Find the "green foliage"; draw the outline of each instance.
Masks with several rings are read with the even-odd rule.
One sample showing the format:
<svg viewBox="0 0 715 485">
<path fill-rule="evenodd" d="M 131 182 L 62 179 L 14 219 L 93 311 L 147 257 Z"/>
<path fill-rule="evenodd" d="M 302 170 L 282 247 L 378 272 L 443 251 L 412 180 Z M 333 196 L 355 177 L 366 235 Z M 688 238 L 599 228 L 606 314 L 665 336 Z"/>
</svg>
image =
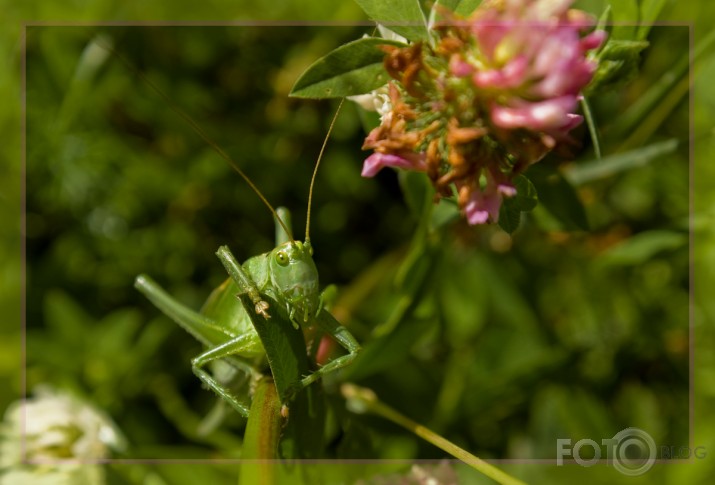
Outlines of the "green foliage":
<svg viewBox="0 0 715 485">
<path fill-rule="evenodd" d="M 476 8 L 481 2 L 481 0 L 439 0 L 434 3 L 432 11 L 435 16 L 440 16 L 438 15 L 443 9 L 447 12 L 453 12 L 462 17 L 468 17 Z"/>
<path fill-rule="evenodd" d="M 655 257 L 660 253 L 664 251 L 673 251 L 678 249 L 682 249 L 687 245 L 688 241 L 687 235 L 680 232 L 661 230 L 653 230 L 640 233 L 622 242 L 611 248 L 602 255 L 601 260 L 602 264 L 615 265 L 627 265 L 631 266 L 644 264 Z"/>
<path fill-rule="evenodd" d="M 622 116 L 614 121 L 612 129 L 616 136 L 632 136 L 632 131 L 638 131 L 648 126 L 646 119 L 657 113 L 660 106 L 665 106 L 664 114 L 658 117 L 660 122 L 664 119 L 672 108 L 672 104 L 680 101 L 687 91 L 691 62 L 697 61 L 712 52 L 712 47 L 715 42 L 715 31 L 711 31 L 698 41 L 688 56 L 676 54 L 667 50 L 667 39 L 663 40 L 661 45 L 656 47 L 661 53 L 660 63 L 667 67 L 661 76 L 653 79 Z M 666 103 L 667 98 L 675 97 L 673 102 Z M 676 33 L 675 27 L 671 32 Z"/>
<path fill-rule="evenodd" d="M 611 35 L 616 39 L 633 39 L 635 38 L 639 16 L 639 0 L 624 0 L 620 1 L 609 2 L 613 22 L 617 25 L 613 26 Z"/>
<path fill-rule="evenodd" d="M 394 0 L 388 3 L 380 0 L 356 0 L 356 3 L 361 7 L 371 20 L 381 24 L 410 41 L 429 41 L 430 35 L 427 29 L 426 20 L 419 0 Z"/>
<path fill-rule="evenodd" d="M 247 294 L 241 294 L 239 297 L 247 311 L 263 343 L 279 397 L 282 403 L 289 404 L 289 400 L 296 390 L 290 386 L 297 382 L 304 376 L 308 374 L 308 362 L 305 350 L 305 341 L 299 329 L 294 328 L 283 308 L 272 298 L 267 297 L 267 302 L 274 314 L 269 321 L 253 312 L 253 305 Z"/>
<path fill-rule="evenodd" d="M 666 0 L 623 0 L 617 1 L 609 2 L 613 23 L 612 36 L 616 39 L 641 40 L 645 39 L 666 3 Z"/>
<path fill-rule="evenodd" d="M 456 3 L 454 11 L 457 14 L 465 17 L 472 13 L 481 2 L 481 0 L 461 0 L 452 3 Z"/>
<path fill-rule="evenodd" d="M 656 22 L 662 10 L 665 6 L 667 0 L 642 0 L 640 3 L 639 22 L 642 24 L 638 26 L 636 37 L 639 40 L 644 40 L 648 35 L 652 27 L 654 22 Z"/>
<path fill-rule="evenodd" d="M 556 220 L 560 228 L 564 230 L 587 230 L 589 226 L 586 211 L 574 188 L 561 174 L 558 170 L 542 165 L 538 165 L 531 168 L 528 172 L 530 178 L 534 185 L 539 196 L 539 202 Z"/>
<path fill-rule="evenodd" d="M 499 223 L 500 227 L 510 234 L 514 232 L 519 226 L 522 212 L 530 212 L 538 205 L 538 196 L 535 188 L 531 181 L 522 174 L 514 178 L 514 184 L 517 191 L 515 197 L 505 197 L 500 210 L 500 214 Z"/>
<path fill-rule="evenodd" d="M 604 46 L 595 57 L 598 62 L 598 67 L 591 82 L 586 89 L 586 94 L 591 95 L 606 91 L 628 83 L 634 79 L 638 72 L 641 52 L 649 46 L 648 42 L 644 41 L 609 39 Z"/>
<path fill-rule="evenodd" d="M 296 82 L 291 91 L 291 96 L 302 98 L 338 98 L 367 93 L 384 85 L 390 80 L 383 67 L 384 51 L 379 48 L 384 45 L 405 46 L 401 43 L 380 38 L 367 37 L 346 44 L 336 49 L 318 60 L 307 69 Z"/>
<path fill-rule="evenodd" d="M 566 173 L 566 178 L 573 184 L 578 185 L 613 176 L 620 172 L 635 169 L 643 166 L 659 158 L 673 153 L 677 148 L 679 143 L 677 139 L 670 139 L 639 148 L 631 151 L 615 154 L 599 160 L 584 161 L 571 167 Z"/>
<path fill-rule="evenodd" d="M 522 226 L 511 237 L 497 227 L 467 228 L 449 200 L 432 205 L 432 193 L 421 174 L 382 174 L 369 182 L 359 178 L 363 129 L 349 109 L 340 118 L 317 181 L 313 238 L 322 284 L 340 284 L 334 311 L 365 347 L 351 367 L 311 391 L 325 395 L 298 394 L 280 448 L 281 457 L 397 459 L 443 459 L 444 453 L 377 418 L 350 413 L 336 389 L 346 379 L 372 389 L 390 406 L 482 457 L 553 459 L 556 438 L 608 438 L 624 427 L 636 425 L 651 433 L 659 444 L 687 444 L 689 279 L 686 222 L 688 216 L 687 167 L 687 135 L 687 101 L 674 104 L 635 152 L 618 150 L 625 137 L 661 105 L 668 93 L 661 81 L 686 54 L 688 45 L 672 30 L 654 27 L 648 37 L 653 47 L 642 52 L 643 69 L 632 85 L 590 99 L 602 137 L 604 159 L 595 162 L 587 146 L 558 171 L 547 159 L 529 168 L 514 200 L 520 212 L 529 210 L 538 191 L 539 207 L 519 217 Z M 148 271 L 193 309 L 226 277 L 213 252 L 225 242 L 243 259 L 271 248 L 272 220 L 253 193 L 116 57 L 96 58 L 95 70 L 88 70 L 95 32 L 86 29 L 34 27 L 28 29 L 28 188 L 27 192 L 28 308 L 28 386 L 47 383 L 74 389 L 108 411 L 129 438 L 128 458 L 219 459 L 240 457 L 246 421 L 229 412 L 218 427 L 204 434 L 197 431 L 216 401 L 191 374 L 189 361 L 201 347 L 148 305 L 130 286 L 135 274 Z M 272 203 L 288 205 L 301 217 L 311 170 L 333 107 L 285 99 L 292 83 L 322 53 L 362 34 L 357 29 L 215 28 L 102 29 L 117 49 L 190 114 L 237 159 Z M 117 464 L 108 469 L 110 483 L 236 483 L 237 464 L 201 463 Z M 380 474 L 407 473 L 404 463 L 330 464 L 313 467 L 306 463 L 277 471 L 277 480 L 296 484 L 296 476 L 310 476 L 304 483 L 350 483 Z M 511 470 L 535 483 L 594 481 L 622 482 L 609 467 L 555 469 L 527 464 Z M 706 482 L 707 474 L 667 464 L 644 478 L 661 483 Z M 652 86 L 661 90 L 623 132 L 614 129 Z M 700 212 L 702 247 L 712 244 L 712 216 Z M 697 311 L 712 315 L 711 300 L 701 294 Z M 481 480 L 454 464 L 465 484 Z M 710 268 L 713 259 L 703 250 L 697 266 Z M 713 367 L 706 352 L 697 352 L 699 363 Z"/>
<path fill-rule="evenodd" d="M 599 20 L 599 28 L 607 28 L 609 19 L 614 23 L 610 30 L 608 41 L 598 52 L 595 58 L 598 62 L 598 68 L 591 82 L 585 91 L 589 95 L 604 92 L 626 84 L 631 81 L 637 76 L 643 50 L 647 48 L 649 44 L 647 40 L 648 35 L 665 4 L 666 0 L 624 0 L 610 3 Z"/>
</svg>

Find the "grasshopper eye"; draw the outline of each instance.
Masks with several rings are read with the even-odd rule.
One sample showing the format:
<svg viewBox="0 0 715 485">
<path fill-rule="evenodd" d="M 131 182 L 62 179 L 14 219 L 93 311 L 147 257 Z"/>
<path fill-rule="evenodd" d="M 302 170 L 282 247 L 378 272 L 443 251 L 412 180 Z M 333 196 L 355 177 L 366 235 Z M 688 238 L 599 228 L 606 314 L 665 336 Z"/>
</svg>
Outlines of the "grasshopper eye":
<svg viewBox="0 0 715 485">
<path fill-rule="evenodd" d="M 276 255 L 276 261 L 277 261 L 279 265 L 284 266 L 288 264 L 289 260 L 289 259 L 287 255 L 284 251 L 279 251 Z"/>
</svg>

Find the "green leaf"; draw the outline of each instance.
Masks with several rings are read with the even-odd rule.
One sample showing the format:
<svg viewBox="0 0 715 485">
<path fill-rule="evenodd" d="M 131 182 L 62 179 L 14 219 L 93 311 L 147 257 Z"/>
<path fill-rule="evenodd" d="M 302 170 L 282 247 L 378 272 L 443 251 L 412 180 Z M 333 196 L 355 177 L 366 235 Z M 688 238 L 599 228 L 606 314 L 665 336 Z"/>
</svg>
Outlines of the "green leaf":
<svg viewBox="0 0 715 485">
<path fill-rule="evenodd" d="M 615 40 L 614 40 L 609 41 L 599 55 L 599 56 L 610 60 L 623 60 L 627 61 L 633 59 L 635 55 L 639 53 L 649 45 L 648 41 Z"/>
<path fill-rule="evenodd" d="M 597 180 L 609 177 L 621 172 L 646 165 L 656 158 L 669 154 L 675 151 L 679 143 L 677 139 L 672 139 L 656 143 L 634 150 L 609 156 L 601 159 L 578 163 L 569 168 L 564 174 L 571 184 L 576 185 L 580 185 Z"/>
<path fill-rule="evenodd" d="M 293 327 L 285 310 L 269 297 L 261 295 L 269 303 L 270 320 L 265 319 L 255 313 L 253 304 L 247 294 L 240 294 L 241 302 L 249 314 L 263 344 L 281 404 L 287 404 L 289 416 L 287 424 L 278 415 L 280 440 L 279 449 L 280 458 L 293 459 L 301 459 L 318 458 L 323 449 L 323 444 L 325 417 L 325 397 L 320 383 L 309 386 L 295 395 L 299 381 L 310 373 L 304 337 L 302 331 Z M 275 425 L 273 411 L 266 418 L 266 428 Z M 247 437 L 256 404 L 254 395 L 247 431 Z M 329 318 L 330 314 L 326 311 L 321 312 L 322 318 Z M 276 458 L 278 457 L 256 456 L 256 458 Z M 265 439 L 273 438 L 270 433 Z M 305 483 L 315 483 L 314 479 Z M 249 480 L 245 483 L 257 483 Z M 275 406 L 269 402 L 265 405 Z"/>
<path fill-rule="evenodd" d="M 309 371 L 305 341 L 301 330 L 293 327 L 283 307 L 274 300 L 266 295 L 260 296 L 268 302 L 271 318 L 268 320 L 255 313 L 255 306 L 247 294 L 243 293 L 238 295 L 258 334 L 263 344 L 278 394 L 283 404 L 287 403 L 295 390 L 295 386 Z"/>
<path fill-rule="evenodd" d="M 516 196 L 512 198 L 508 198 L 508 200 L 514 200 L 516 206 L 520 211 L 525 212 L 533 210 L 536 206 L 538 202 L 538 195 L 535 187 L 529 179 L 523 175 L 519 175 L 514 178 L 514 184 L 517 190 Z"/>
<path fill-rule="evenodd" d="M 562 176 L 560 172 L 552 167 L 544 166 L 543 163 L 531 166 L 527 172 L 539 195 L 539 201 L 560 224 L 563 230 L 588 230 L 589 226 L 585 210 L 573 186 Z"/>
<path fill-rule="evenodd" d="M 282 430 L 280 448 L 280 457 L 286 459 L 317 459 L 323 457 L 324 449 L 325 426 L 327 410 L 325 395 L 322 384 L 319 382 L 309 386 L 299 393 L 289 405 L 289 419 Z M 304 483 L 321 483 L 316 480 L 305 480 Z"/>
<path fill-rule="evenodd" d="M 611 248 L 600 256 L 600 261 L 605 264 L 612 265 L 640 265 L 650 260 L 657 254 L 661 252 L 674 250 L 685 246 L 688 242 L 688 235 L 684 233 L 666 230 L 653 230 L 643 232 L 629 238 Z"/>
<path fill-rule="evenodd" d="M 419 0 L 392 0 L 388 2 L 381 0 L 356 0 L 356 2 L 371 19 L 385 26 L 396 33 L 411 41 L 425 41 L 429 40 L 429 36 L 423 11 L 420 6 Z"/>
<path fill-rule="evenodd" d="M 618 0 L 609 2 L 612 10 L 612 16 L 614 24 L 611 35 L 615 39 L 624 39 L 631 40 L 635 38 L 636 32 L 636 28 L 639 18 L 639 8 L 637 0 Z"/>
<path fill-rule="evenodd" d="M 655 22 L 664 6 L 667 0 L 641 0 L 640 11 L 640 24 L 637 29 L 636 36 L 636 40 L 645 40 L 652 26 L 653 22 Z"/>
<path fill-rule="evenodd" d="M 502 203 L 499 210 L 499 217 L 498 224 L 504 231 L 510 234 L 514 233 L 519 227 L 521 220 L 521 211 L 516 206 L 516 202 L 509 198 L 505 198 Z"/>
<path fill-rule="evenodd" d="M 431 217 L 430 226 L 432 230 L 437 230 L 446 225 L 460 218 L 461 212 L 455 200 L 448 199 L 444 199 L 435 206 Z"/>
<path fill-rule="evenodd" d="M 607 5 L 599 18 L 596 25 L 595 30 L 606 30 L 608 21 L 611 15 L 611 5 Z"/>
<path fill-rule="evenodd" d="M 296 82 L 291 91 L 290 95 L 294 97 L 319 99 L 326 98 L 336 98 L 367 93 L 386 84 L 390 79 L 383 66 L 383 60 L 386 54 L 378 46 L 387 45 L 405 47 L 404 43 L 373 37 L 367 37 L 349 43 L 337 48 L 311 65 Z"/>
<path fill-rule="evenodd" d="M 446 10 L 454 13 L 462 17 L 467 17 L 472 13 L 481 2 L 481 0 L 438 0 L 434 5 L 431 11 L 430 20 L 430 24 L 432 24 L 434 20 L 439 17 L 444 17 L 440 15 L 442 10 Z"/>
<path fill-rule="evenodd" d="M 596 58 L 598 61 L 598 67 L 591 81 L 585 90 L 586 95 L 591 95 L 595 93 L 603 92 L 628 82 L 636 76 L 639 68 L 641 51 L 650 45 L 647 41 L 613 40 L 608 41 Z"/>
<path fill-rule="evenodd" d="M 667 0 L 619 0 L 610 2 L 609 6 L 612 10 L 613 20 L 616 25 L 612 28 L 611 37 L 614 39 L 625 40 L 645 40 L 653 24 L 656 20 L 665 4 Z"/>
<path fill-rule="evenodd" d="M 600 160 L 601 156 L 601 149 L 599 136 L 598 131 L 594 117 L 590 108 L 590 105 L 585 95 L 580 102 L 584 115 L 585 120 L 588 127 L 589 133 L 591 137 L 595 158 Z"/>
<path fill-rule="evenodd" d="M 461 0 L 457 2 L 459 4 L 454 8 L 454 12 L 459 15 L 464 17 L 468 16 L 478 7 L 482 0 Z"/>
<path fill-rule="evenodd" d="M 521 217 L 521 212 L 527 212 L 532 210 L 536 207 L 538 200 L 536 189 L 529 179 L 522 175 L 518 175 L 514 180 L 514 184 L 517 190 L 517 194 L 513 197 L 505 197 L 500 208 L 499 223 L 500 227 L 506 232 L 510 234 L 516 231 L 520 225 Z"/>
<path fill-rule="evenodd" d="M 448 10 L 454 12 L 461 2 L 461 0 L 437 0 L 434 4 L 433 9 L 432 7 L 432 12 L 439 11 L 440 7 Z"/>
</svg>

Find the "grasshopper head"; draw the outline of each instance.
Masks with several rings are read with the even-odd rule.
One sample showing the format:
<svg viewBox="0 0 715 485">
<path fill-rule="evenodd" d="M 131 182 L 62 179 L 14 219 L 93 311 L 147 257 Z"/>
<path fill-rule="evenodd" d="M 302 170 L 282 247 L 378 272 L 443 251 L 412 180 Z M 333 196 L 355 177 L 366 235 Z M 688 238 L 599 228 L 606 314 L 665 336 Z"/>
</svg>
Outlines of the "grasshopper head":
<svg viewBox="0 0 715 485">
<path fill-rule="evenodd" d="M 299 241 L 289 241 L 277 247 L 270 252 L 271 283 L 279 299 L 285 300 L 295 311 L 296 318 L 304 322 L 318 310 L 319 298 L 319 289 L 318 272 L 312 257 L 313 251 L 309 241 L 303 243 Z"/>
</svg>

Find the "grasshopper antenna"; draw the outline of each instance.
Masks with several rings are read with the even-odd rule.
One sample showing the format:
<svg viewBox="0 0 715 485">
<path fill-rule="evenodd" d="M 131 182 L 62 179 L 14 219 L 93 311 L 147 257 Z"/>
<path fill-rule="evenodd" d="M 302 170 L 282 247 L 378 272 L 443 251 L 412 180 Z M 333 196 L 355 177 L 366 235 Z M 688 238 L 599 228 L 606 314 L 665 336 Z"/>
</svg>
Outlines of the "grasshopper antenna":
<svg viewBox="0 0 715 485">
<path fill-rule="evenodd" d="M 310 184 L 306 221 L 305 243 L 309 242 L 310 238 L 309 234 L 310 228 L 310 222 L 312 203 L 313 190 L 315 181 L 322 158 L 329 138 L 339 114 L 345 98 L 342 98 L 335 112 L 324 140 L 315 165 Z"/>
<path fill-rule="evenodd" d="M 295 242 L 291 231 L 280 217 L 277 212 L 258 188 L 239 166 L 194 120 L 189 114 L 184 111 L 177 105 L 157 86 L 144 74 L 109 44 L 99 37 L 94 41 L 118 58 L 126 67 L 136 75 L 167 103 L 170 109 L 186 122 L 207 144 L 237 172 L 267 207 L 279 223 L 292 242 Z"/>
</svg>

